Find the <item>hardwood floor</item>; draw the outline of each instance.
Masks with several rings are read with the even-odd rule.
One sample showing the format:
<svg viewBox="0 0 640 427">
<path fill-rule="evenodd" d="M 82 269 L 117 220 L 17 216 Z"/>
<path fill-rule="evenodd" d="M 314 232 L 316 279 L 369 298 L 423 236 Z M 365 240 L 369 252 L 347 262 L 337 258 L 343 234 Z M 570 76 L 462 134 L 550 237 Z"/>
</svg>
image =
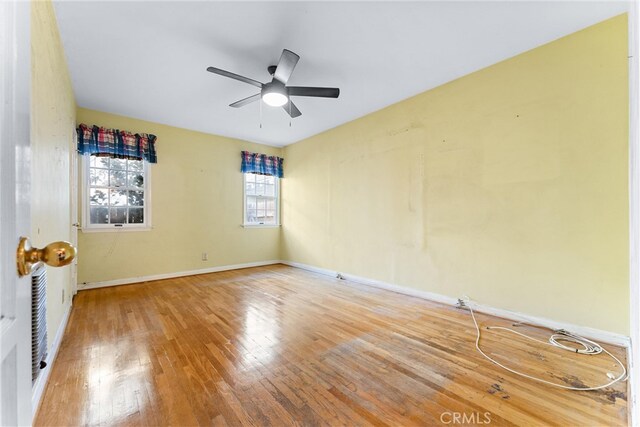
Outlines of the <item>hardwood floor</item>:
<svg viewBox="0 0 640 427">
<path fill-rule="evenodd" d="M 579 392 L 556 389 L 511 374 L 485 360 L 474 348 L 475 330 L 468 311 L 278 265 L 79 292 L 75 299 L 72 314 L 35 423 L 39 426 L 104 425 L 386 425 L 390 426 L 483 424 L 500 425 L 627 425 L 626 381 L 602 391 Z M 595 385 L 608 382 L 607 373 L 621 371 L 608 357 L 579 355 L 536 344 L 503 332 L 483 330 L 482 347 L 492 357 L 528 373 L 562 383 Z M 546 340 L 550 331 L 522 325 L 519 330 Z M 506 320 L 478 314 L 478 323 L 511 326 Z M 606 347 L 626 363 L 624 349 Z"/>
</svg>

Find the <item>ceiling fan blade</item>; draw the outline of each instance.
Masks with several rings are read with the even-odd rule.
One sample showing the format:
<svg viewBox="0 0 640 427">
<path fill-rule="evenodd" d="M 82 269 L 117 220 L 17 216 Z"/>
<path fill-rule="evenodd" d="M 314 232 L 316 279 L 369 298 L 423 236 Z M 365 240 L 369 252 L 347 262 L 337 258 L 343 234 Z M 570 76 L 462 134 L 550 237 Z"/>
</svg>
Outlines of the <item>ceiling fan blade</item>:
<svg viewBox="0 0 640 427">
<path fill-rule="evenodd" d="M 231 78 L 240 81 L 253 85 L 257 87 L 262 88 L 262 83 L 252 79 L 227 71 L 213 67 L 207 67 L 207 71 L 223 76 Z"/>
<path fill-rule="evenodd" d="M 323 97 L 328 98 L 338 98 L 340 93 L 340 88 L 310 87 L 287 87 L 288 93 L 291 96 Z"/>
<path fill-rule="evenodd" d="M 289 100 L 284 106 L 283 104 L 283 109 L 293 118 L 299 117 L 302 114 L 298 108 Z"/>
<path fill-rule="evenodd" d="M 256 101 L 260 100 L 261 96 L 260 92 L 257 94 L 253 95 L 235 102 L 229 105 L 231 107 L 238 108 L 246 105 Z"/>
<path fill-rule="evenodd" d="M 296 65 L 300 58 L 298 55 L 284 48 L 276 69 L 274 73 L 274 78 L 284 84 L 286 84 L 290 77 Z"/>
</svg>

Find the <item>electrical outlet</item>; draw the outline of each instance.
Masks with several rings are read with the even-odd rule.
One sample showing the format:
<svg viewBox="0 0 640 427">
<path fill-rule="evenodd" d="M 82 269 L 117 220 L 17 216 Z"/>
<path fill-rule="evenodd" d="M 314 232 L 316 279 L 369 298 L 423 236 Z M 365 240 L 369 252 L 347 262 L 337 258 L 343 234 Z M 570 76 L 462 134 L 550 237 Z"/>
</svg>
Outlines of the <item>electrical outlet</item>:
<svg viewBox="0 0 640 427">
<path fill-rule="evenodd" d="M 207 261 L 208 259 L 208 254 L 205 252 L 203 252 L 202 255 L 202 261 Z"/>
</svg>

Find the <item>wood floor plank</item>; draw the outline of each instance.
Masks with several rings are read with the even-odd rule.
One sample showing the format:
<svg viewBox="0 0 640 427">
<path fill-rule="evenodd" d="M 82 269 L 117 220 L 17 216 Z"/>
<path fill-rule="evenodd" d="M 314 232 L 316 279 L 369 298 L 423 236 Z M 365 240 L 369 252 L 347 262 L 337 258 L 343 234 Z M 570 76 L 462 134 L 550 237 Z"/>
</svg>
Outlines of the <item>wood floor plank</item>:
<svg viewBox="0 0 640 427">
<path fill-rule="evenodd" d="M 487 413 L 492 425 L 627 425 L 627 382 L 620 382 L 599 392 L 571 391 L 554 388 L 515 375 L 488 362 L 475 349 L 475 330 L 468 311 L 283 266 L 277 265 L 84 291 L 76 296 L 71 316 L 34 425 L 39 426 L 92 425 L 156 426 L 160 425 L 271 426 L 333 426 L 337 425 L 388 426 L 451 425 L 452 413 L 464 414 L 472 424 L 482 424 Z M 503 332 L 483 329 L 482 348 L 494 358 L 521 371 L 566 385 L 606 383 L 608 374 L 621 371 L 607 355 L 587 356 L 573 354 Z M 550 331 L 527 324 L 513 327 L 545 341 Z M 480 325 L 512 326 L 508 320 L 477 314 Z M 626 364 L 625 349 L 606 347 Z"/>
</svg>

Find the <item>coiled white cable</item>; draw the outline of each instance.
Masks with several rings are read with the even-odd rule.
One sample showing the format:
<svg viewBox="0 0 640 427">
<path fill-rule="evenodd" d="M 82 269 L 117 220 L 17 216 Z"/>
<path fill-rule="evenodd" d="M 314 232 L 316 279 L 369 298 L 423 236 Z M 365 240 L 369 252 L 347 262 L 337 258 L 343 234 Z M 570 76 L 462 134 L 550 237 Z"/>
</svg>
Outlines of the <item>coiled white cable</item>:
<svg viewBox="0 0 640 427">
<path fill-rule="evenodd" d="M 465 296 L 465 302 L 470 311 L 477 333 L 475 344 L 477 350 L 488 360 L 504 369 L 517 375 L 549 385 L 569 390 L 582 391 L 586 391 L 599 390 L 610 386 L 626 377 L 627 373 L 625 366 L 619 359 L 597 343 L 575 334 L 562 330 L 555 331 L 550 337 L 548 342 L 537 339 L 511 329 L 497 326 L 487 327 L 487 329 L 505 330 L 536 342 L 556 347 L 579 354 L 595 355 L 604 352 L 617 362 L 622 368 L 622 372 L 619 376 L 607 383 L 599 386 L 589 387 L 574 387 L 556 383 L 539 378 L 517 371 L 502 364 L 484 353 L 480 347 L 481 332 L 475 316 L 470 298 Z M 583 347 L 578 349 L 564 345 L 558 341 L 572 342 Z"/>
</svg>

